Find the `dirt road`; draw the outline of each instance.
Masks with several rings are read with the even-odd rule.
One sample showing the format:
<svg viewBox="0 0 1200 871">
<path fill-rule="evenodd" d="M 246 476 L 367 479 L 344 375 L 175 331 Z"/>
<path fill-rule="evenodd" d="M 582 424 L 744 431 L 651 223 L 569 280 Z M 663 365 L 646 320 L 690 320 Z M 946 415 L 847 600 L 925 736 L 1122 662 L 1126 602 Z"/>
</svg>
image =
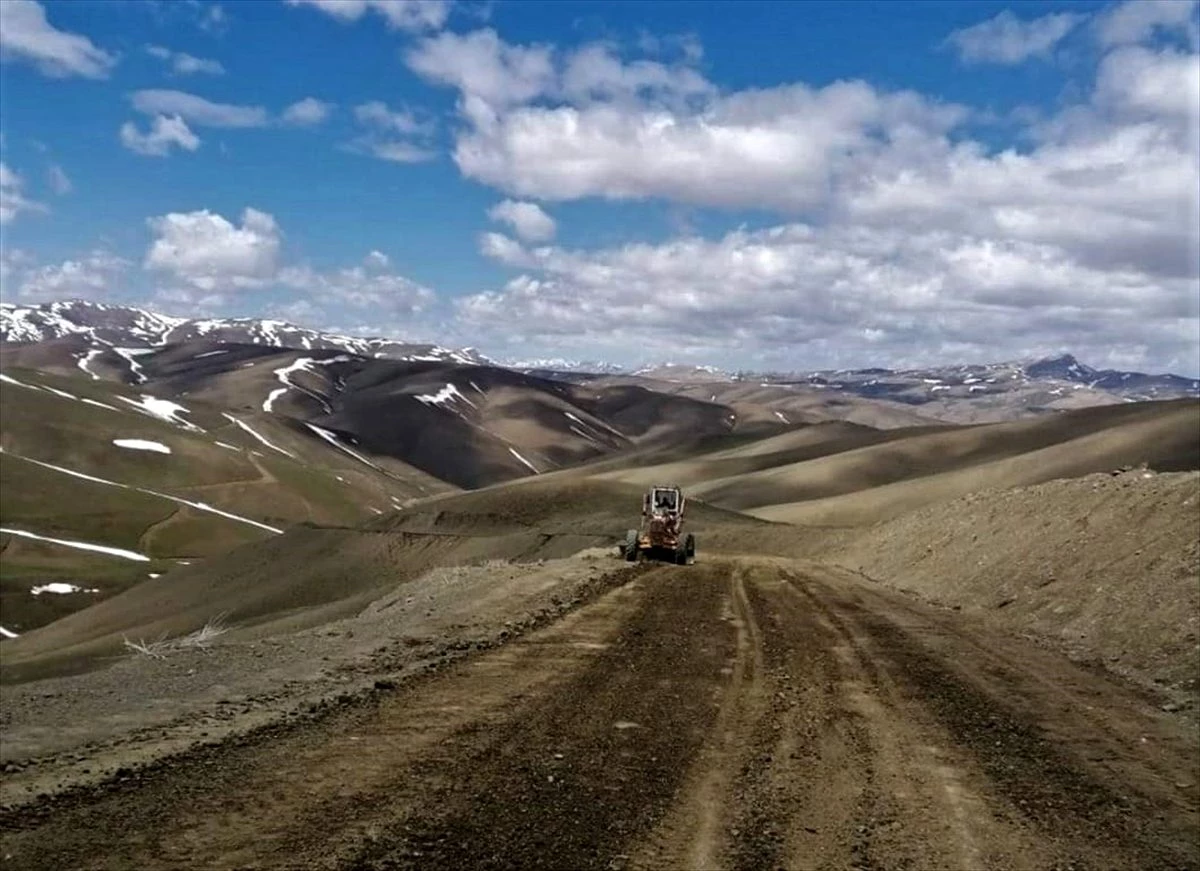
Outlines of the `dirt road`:
<svg viewBox="0 0 1200 871">
<path fill-rule="evenodd" d="M 1196 738 L 1129 688 L 1024 641 L 993 634 L 952 612 L 932 609 L 828 567 L 769 560 L 715 560 L 692 567 L 652 569 L 552 625 L 309 723 L 281 724 L 251 738 L 204 749 L 110 784 L 0 813 L 0 868 L 167 868 L 956 869 L 1200 868 L 1200 802 Z"/>
</svg>

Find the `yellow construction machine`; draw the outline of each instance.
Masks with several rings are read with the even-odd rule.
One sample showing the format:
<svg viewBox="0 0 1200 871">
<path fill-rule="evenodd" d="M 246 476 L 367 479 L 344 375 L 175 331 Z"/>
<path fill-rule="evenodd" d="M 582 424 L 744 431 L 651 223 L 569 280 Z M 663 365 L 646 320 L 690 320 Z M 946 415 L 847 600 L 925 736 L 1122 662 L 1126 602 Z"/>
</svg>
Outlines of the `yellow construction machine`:
<svg viewBox="0 0 1200 871">
<path fill-rule="evenodd" d="M 682 532 L 685 498 L 679 486 L 652 486 L 644 495 L 640 529 L 629 529 L 625 540 L 620 546 L 622 554 L 627 561 L 634 562 L 641 557 L 665 560 L 681 565 L 692 565 L 695 561 L 695 535 Z"/>
</svg>

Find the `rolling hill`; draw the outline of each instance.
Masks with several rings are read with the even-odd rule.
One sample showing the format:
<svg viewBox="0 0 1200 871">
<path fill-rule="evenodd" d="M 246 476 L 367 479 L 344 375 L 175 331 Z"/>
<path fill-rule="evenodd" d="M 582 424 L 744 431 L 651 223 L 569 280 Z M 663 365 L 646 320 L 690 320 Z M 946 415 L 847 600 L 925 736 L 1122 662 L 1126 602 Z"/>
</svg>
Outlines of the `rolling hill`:
<svg viewBox="0 0 1200 871">
<path fill-rule="evenodd" d="M 603 374 L 557 378 L 493 365 L 472 353 L 291 332 L 278 324 L 206 324 L 113 308 L 61 304 L 38 309 L 42 320 L 6 309 L 10 337 L 0 348 L 0 628 L 22 637 L 4 642 L 10 676 L 93 666 L 120 650 L 121 633 L 184 632 L 214 615 L 214 603 L 243 625 L 312 626 L 365 605 L 386 588 L 441 565 L 555 558 L 616 542 L 637 519 L 638 493 L 650 483 L 681 483 L 691 499 L 690 521 L 706 550 L 791 557 L 849 549 L 880 530 L 981 491 L 1030 486 L 1126 467 L 1168 472 L 1200 469 L 1200 401 L 1121 401 L 1108 389 L 1096 403 L 1084 384 L 1052 409 L 1000 423 L 955 424 L 925 416 L 930 404 L 865 396 L 829 385 L 753 381 L 675 367 L 635 375 Z M 968 368 L 916 389 L 950 403 L 989 391 L 970 389 L 1002 373 Z M 998 401 L 1097 371 L 1060 361 L 1011 380 L 1024 386 L 994 393 Z M 859 370 L 860 387 L 883 371 Z"/>
</svg>

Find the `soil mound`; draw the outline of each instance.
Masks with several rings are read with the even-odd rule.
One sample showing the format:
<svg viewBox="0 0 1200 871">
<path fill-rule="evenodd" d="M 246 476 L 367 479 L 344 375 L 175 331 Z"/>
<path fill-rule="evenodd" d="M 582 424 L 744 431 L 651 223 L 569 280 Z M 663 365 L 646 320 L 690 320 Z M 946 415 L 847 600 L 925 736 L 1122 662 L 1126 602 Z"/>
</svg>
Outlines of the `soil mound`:
<svg viewBox="0 0 1200 871">
<path fill-rule="evenodd" d="M 991 616 L 1005 627 L 1055 640 L 1074 654 L 1148 683 L 1181 691 L 1195 698 L 1200 687 L 1200 472 L 1156 474 L 1146 469 L 1096 475 L 1014 489 L 984 491 L 923 509 L 876 527 L 833 555 L 839 563 L 936 602 Z"/>
</svg>

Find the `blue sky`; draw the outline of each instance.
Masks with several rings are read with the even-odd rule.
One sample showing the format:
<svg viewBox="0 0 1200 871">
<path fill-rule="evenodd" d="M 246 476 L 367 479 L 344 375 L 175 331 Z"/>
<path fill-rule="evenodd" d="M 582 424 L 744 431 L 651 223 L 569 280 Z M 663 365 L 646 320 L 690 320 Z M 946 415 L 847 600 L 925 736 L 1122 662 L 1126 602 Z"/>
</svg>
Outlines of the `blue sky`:
<svg viewBox="0 0 1200 871">
<path fill-rule="evenodd" d="M 315 326 L 475 345 L 499 357 L 558 356 L 788 368 L 991 359 L 1072 350 L 1088 362 L 1195 373 L 1200 367 L 1196 317 L 1196 101 L 1200 101 L 1196 3 L 1175 0 L 1116 3 L 621 3 L 320 0 L 237 2 L 0 2 L 3 297 L 9 303 L 82 296 L 184 313 L 276 316 Z"/>
</svg>

